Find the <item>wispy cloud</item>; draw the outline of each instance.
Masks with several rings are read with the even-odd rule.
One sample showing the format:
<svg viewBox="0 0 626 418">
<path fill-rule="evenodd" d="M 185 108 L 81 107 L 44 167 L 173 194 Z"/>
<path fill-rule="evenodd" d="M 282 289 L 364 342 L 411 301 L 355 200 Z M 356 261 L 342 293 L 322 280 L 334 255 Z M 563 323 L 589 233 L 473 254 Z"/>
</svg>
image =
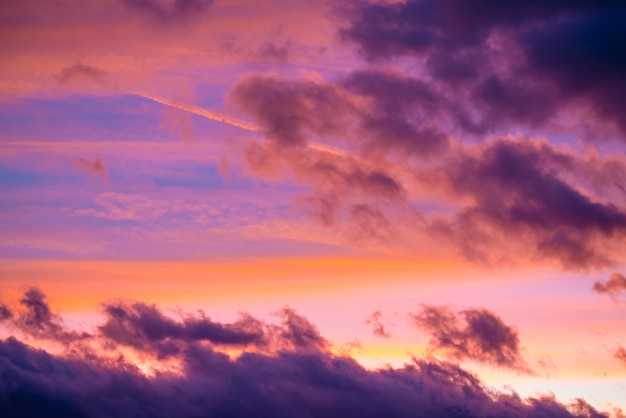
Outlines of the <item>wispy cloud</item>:
<svg viewBox="0 0 626 418">
<path fill-rule="evenodd" d="M 626 291 L 626 277 L 619 273 L 615 272 L 604 282 L 598 281 L 593 284 L 592 290 L 597 293 L 602 294 L 607 294 L 616 301 L 622 291 Z"/>
</svg>

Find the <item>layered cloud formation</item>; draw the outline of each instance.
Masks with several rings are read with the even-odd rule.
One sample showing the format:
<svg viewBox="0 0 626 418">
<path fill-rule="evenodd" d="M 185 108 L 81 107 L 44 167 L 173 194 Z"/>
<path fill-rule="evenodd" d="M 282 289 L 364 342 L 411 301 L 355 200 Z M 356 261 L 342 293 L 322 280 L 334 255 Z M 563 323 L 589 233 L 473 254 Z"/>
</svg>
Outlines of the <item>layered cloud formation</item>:
<svg viewBox="0 0 626 418">
<path fill-rule="evenodd" d="M 65 8 L 55 4 L 30 8 L 16 5 L 1 12 L 14 25 L 4 31 L 15 38 L 15 57 L 22 48 L 35 53 L 34 45 L 16 35 L 42 21 L 61 34 L 60 27 L 78 28 L 87 21 L 96 29 L 77 39 L 90 44 L 75 53 L 59 55 L 41 83 L 46 89 L 140 97 L 195 115 L 229 124 L 243 131 L 234 142 L 229 139 L 228 161 L 251 178 L 284 186 L 293 180 L 305 191 L 289 204 L 323 223 L 330 234 L 338 232 L 352 243 L 403 250 L 409 256 L 423 248 L 453 248 L 465 259 L 488 265 L 513 262 L 556 263 L 567 269 L 605 268 L 620 261 L 626 229 L 625 189 L 626 163 L 622 152 L 626 131 L 621 102 L 626 89 L 623 26 L 626 10 L 620 1 L 518 2 L 499 3 L 483 0 L 469 7 L 460 1 L 411 0 L 399 2 L 358 2 L 328 1 L 314 6 L 299 2 L 282 14 L 280 1 L 252 6 L 243 2 L 231 7 L 218 1 L 109 0 L 106 14 L 96 2 L 81 2 Z M 189 74 L 206 72 L 194 57 L 204 52 L 211 58 L 209 75 L 180 90 L 209 86 L 209 93 L 198 92 L 198 101 L 212 104 L 223 94 L 229 112 L 216 112 L 168 96 L 191 97 L 166 86 L 181 78 L 172 76 L 186 59 Z M 92 157 L 73 156 L 72 166 L 89 176 L 110 179 L 110 160 L 98 154 Z M 233 33 L 252 13 L 259 13 L 261 24 Z M 100 36 L 111 25 L 119 25 L 121 38 Z M 157 42 L 163 47 L 151 56 L 143 46 Z M 181 133 L 189 141 L 192 130 L 187 119 Z M 292 13 L 298 16 L 299 25 L 285 23 Z M 248 121 L 228 115 L 238 111 Z M 277 66 L 258 66 L 270 60 Z M 51 41 L 50 50 L 61 47 Z"/>
<path fill-rule="evenodd" d="M 453 240 L 465 258 L 484 263 L 496 263 L 512 252 L 526 258 L 556 260 L 568 269 L 609 266 L 626 230 L 623 190 L 626 166 L 623 156 L 578 155 L 564 146 L 539 137 L 546 135 L 591 140 L 606 144 L 626 138 L 620 94 L 626 87 L 623 77 L 625 38 L 619 29 L 626 13 L 619 1 L 541 4 L 516 2 L 499 5 L 488 2 L 468 8 L 459 2 L 415 0 L 406 2 L 341 4 L 335 9 L 342 22 L 341 37 L 370 61 L 333 81 L 308 80 L 257 75 L 243 78 L 231 91 L 230 100 L 256 120 L 269 143 L 251 143 L 245 156 L 255 172 L 263 175 L 286 169 L 315 190 L 307 201 L 324 224 L 333 226 L 338 219 L 356 226 L 364 235 L 390 239 L 393 224 L 412 223 L 418 235 L 433 233 Z M 418 202 L 426 196 L 436 197 L 451 206 L 446 216 L 425 216 Z M 320 141 L 339 147 L 340 152 L 315 153 L 305 145 Z M 509 236 L 521 237 L 521 244 L 511 242 Z"/>
<path fill-rule="evenodd" d="M 567 268 L 605 266 L 612 260 L 611 251 L 604 250 L 606 243 L 619 242 L 626 231 L 626 211 L 609 199 L 619 191 L 621 176 L 626 175 L 626 166 L 621 156 L 600 160 L 593 156 L 580 157 L 548 142 L 522 137 L 496 137 L 484 143 L 472 145 L 460 141 L 442 129 L 451 125 L 436 119 L 439 96 L 428 92 L 428 85 L 402 76 L 378 71 L 351 75 L 344 84 L 325 84 L 277 79 L 273 77 L 245 79 L 232 92 L 233 100 L 254 115 L 269 139 L 267 143 L 252 142 L 246 153 L 248 162 L 257 173 L 264 175 L 286 169 L 316 190 L 308 201 L 324 224 L 332 226 L 337 219 L 350 220 L 359 208 L 367 208 L 366 215 L 375 219 L 377 231 L 383 232 L 400 213 L 411 213 L 414 226 L 422 234 L 430 231 L 455 241 L 463 255 L 475 261 L 490 262 L 504 256 L 498 249 L 521 250 L 523 255 L 558 260 Z M 451 216 L 425 216 L 420 212 L 415 193 L 441 195 L 456 203 L 457 211 Z M 320 137 L 351 151 L 337 152 L 320 152 L 305 146 L 307 140 Z M 520 249 L 507 238 L 512 235 L 521 237 Z M 419 123 L 420 112 L 429 120 Z"/>
<path fill-rule="evenodd" d="M 514 123 L 520 126 L 544 126 L 553 121 L 564 108 L 582 106 L 614 124 L 624 135 L 626 123 L 620 110 L 621 96 L 625 87 L 623 75 L 626 65 L 623 52 L 626 40 L 622 30 L 626 13 L 620 1 L 603 1 L 553 2 L 549 3 L 516 1 L 502 4 L 487 0 L 469 4 L 459 1 L 410 0 L 405 2 L 381 3 L 361 3 L 343 9 L 343 15 L 348 21 L 341 33 L 344 38 L 354 43 L 367 59 L 384 60 L 399 56 L 419 57 L 424 63 L 425 76 L 431 78 L 438 87 L 475 108 L 479 116 L 465 127 L 481 133 Z"/>
<path fill-rule="evenodd" d="M 267 324 L 246 315 L 233 324 L 216 323 L 203 314 L 183 314 L 178 320 L 163 314 L 158 307 L 138 302 L 111 302 L 103 305 L 105 322 L 91 333 L 80 333 L 81 340 L 65 337 L 79 333 L 63 328 L 60 317 L 52 312 L 40 290 L 32 288 L 26 290 L 15 312 L 2 305 L 3 318 L 30 335 L 63 343 L 66 351 L 57 355 L 25 344 L 13 336 L 0 341 L 1 385 L 0 403 L 4 412 L 12 416 L 142 416 L 267 416 L 278 417 L 377 416 L 472 417 L 487 416 L 528 417 L 604 417 L 580 398 L 567 407 L 549 396 L 523 400 L 513 392 L 499 392 L 486 388 L 475 376 L 456 365 L 431 358 L 416 358 L 404 367 L 367 370 L 347 355 L 334 354 L 329 344 L 312 324 L 287 307 L 281 311 L 282 325 Z M 517 359 L 517 335 L 489 311 L 461 311 L 468 324 L 466 331 L 453 330 L 456 349 L 468 354 L 493 356 L 495 363 Z M 439 335 L 439 344 L 443 344 L 441 328 L 455 320 L 437 307 L 425 307 L 415 320 Z M 159 363 L 160 371 L 147 376 L 116 349 L 118 345 L 129 347 Z M 224 346 L 241 348 L 236 355 L 221 351 Z M 485 344 L 505 335 L 503 343 Z M 106 350 L 99 354 L 93 348 L 99 344 Z M 435 316 L 448 319 L 434 321 Z M 503 356 L 503 350 L 513 350 Z"/>
<path fill-rule="evenodd" d="M 549 396 L 525 399 L 489 388 L 462 366 L 486 370 L 484 382 L 503 373 L 521 392 L 538 356 L 552 357 L 559 366 L 558 397 L 579 391 L 599 406 L 621 401 L 623 373 L 614 366 L 625 361 L 622 302 L 626 281 L 620 272 L 626 261 L 626 119 L 623 105 L 626 94 L 626 5 L 618 0 L 493 1 L 433 0 L 310 1 L 302 0 L 31 0 L 0 5 L 4 63 L 0 70 L 0 246 L 8 293 L 26 283 L 49 283 L 51 296 L 71 289 L 67 304 L 105 289 L 110 297 L 118 285 L 136 300 L 110 300 L 101 306 L 101 322 L 89 329 L 69 328 L 38 288 L 29 288 L 11 304 L 0 304 L 1 329 L 9 336 L 0 342 L 0 409 L 12 415 L 125 416 L 603 416 L 583 401 L 567 406 Z M 225 305 L 290 303 L 321 318 L 347 311 L 363 329 L 345 332 L 347 316 L 323 333 L 292 308 L 280 308 L 273 323 L 245 313 L 226 323 L 199 311 L 171 313 L 160 305 L 141 302 L 143 295 L 164 295 L 162 301 L 195 300 L 208 293 Z M 430 357 L 416 357 L 404 367 L 365 368 L 334 343 L 357 335 L 364 340 L 362 363 L 402 359 L 413 342 Z M 403 340 L 401 320 L 412 335 Z"/>
</svg>

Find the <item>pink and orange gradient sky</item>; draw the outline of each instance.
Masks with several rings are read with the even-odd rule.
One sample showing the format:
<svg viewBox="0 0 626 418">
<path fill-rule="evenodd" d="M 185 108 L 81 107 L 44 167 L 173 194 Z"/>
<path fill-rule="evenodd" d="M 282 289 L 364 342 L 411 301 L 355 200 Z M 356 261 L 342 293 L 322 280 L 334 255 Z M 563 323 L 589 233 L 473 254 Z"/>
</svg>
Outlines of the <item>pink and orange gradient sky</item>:
<svg viewBox="0 0 626 418">
<path fill-rule="evenodd" d="M 54 396 L 24 377 L 16 352 L 47 355 L 63 369 L 81 364 L 110 384 L 110 374 L 129 373 L 158 392 L 175 378 L 151 372 L 174 373 L 183 386 L 180 406 L 206 384 L 210 400 L 188 413 L 224 414 L 219 391 L 231 393 L 239 406 L 229 413 L 242 416 L 259 407 L 269 416 L 368 416 L 305 391 L 297 395 L 273 385 L 285 368 L 314 357 L 326 362 L 358 362 L 358 370 L 333 370 L 337 379 L 356 379 L 385 399 L 386 389 L 402 397 L 388 373 L 418 373 L 412 378 L 434 385 L 429 367 L 448 367 L 450 393 L 461 389 L 464 373 L 475 373 L 484 402 L 452 397 L 432 401 L 431 417 L 451 407 L 485 417 L 489 411 L 514 416 L 613 416 L 626 412 L 626 7 L 619 1 L 30 0 L 0 5 L 0 379 L 17 383 L 0 387 L 6 410 L 37 416 L 39 410 L 20 409 L 19 396 L 45 400 L 42 404 L 65 416 L 96 416 L 91 407 L 111 395 L 105 415 L 159 410 L 158 401 L 129 402 L 118 411 L 114 396 L 88 387 L 79 391 L 50 369 L 37 372 L 62 389 Z M 223 388 L 216 370 L 248 376 L 251 386 L 259 377 L 248 373 L 248 355 L 273 371 L 259 381 L 288 398 L 290 407 L 269 402 L 261 408 L 253 389 Z M 195 375 L 201 352 L 212 359 L 211 378 Z M 319 380 L 302 371 L 298 385 L 308 388 Z M 216 352 L 230 355 L 217 366 Z M 124 365 L 110 363 L 121 352 Z M 569 405 L 577 397 L 590 404 Z"/>
</svg>

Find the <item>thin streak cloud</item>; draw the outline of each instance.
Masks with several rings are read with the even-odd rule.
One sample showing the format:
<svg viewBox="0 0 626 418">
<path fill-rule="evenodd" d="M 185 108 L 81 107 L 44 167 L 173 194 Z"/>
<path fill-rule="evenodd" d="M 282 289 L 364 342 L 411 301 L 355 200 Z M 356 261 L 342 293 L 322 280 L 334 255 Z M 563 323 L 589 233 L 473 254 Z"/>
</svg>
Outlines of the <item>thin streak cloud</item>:
<svg viewBox="0 0 626 418">
<path fill-rule="evenodd" d="M 257 125 L 209 110 L 193 105 L 151 94 L 136 90 L 130 92 L 140 97 L 168 106 L 185 111 L 213 120 L 253 132 L 257 132 L 259 128 Z"/>
</svg>

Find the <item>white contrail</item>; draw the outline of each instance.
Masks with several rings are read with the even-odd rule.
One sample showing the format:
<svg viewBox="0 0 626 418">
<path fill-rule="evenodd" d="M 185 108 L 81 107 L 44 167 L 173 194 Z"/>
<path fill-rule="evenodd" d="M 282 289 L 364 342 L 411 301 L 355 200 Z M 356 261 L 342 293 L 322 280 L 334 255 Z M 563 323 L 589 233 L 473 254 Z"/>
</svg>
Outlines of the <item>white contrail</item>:
<svg viewBox="0 0 626 418">
<path fill-rule="evenodd" d="M 193 105 L 147 93 L 134 89 L 131 93 L 146 99 L 168 106 L 189 112 L 206 118 L 224 123 L 250 131 L 255 132 L 259 132 L 260 128 L 255 124 L 215 112 Z M 311 142 L 306 146 L 310 149 L 317 151 L 324 152 L 339 156 L 348 156 L 350 153 L 341 149 L 317 142 Z"/>
<path fill-rule="evenodd" d="M 251 123 L 231 117 L 196 106 L 170 99 L 135 90 L 130 92 L 136 95 L 153 101 L 168 106 L 189 112 L 209 119 L 219 121 L 234 126 L 247 130 L 255 132 L 259 131 L 259 127 L 255 124 Z"/>
</svg>

